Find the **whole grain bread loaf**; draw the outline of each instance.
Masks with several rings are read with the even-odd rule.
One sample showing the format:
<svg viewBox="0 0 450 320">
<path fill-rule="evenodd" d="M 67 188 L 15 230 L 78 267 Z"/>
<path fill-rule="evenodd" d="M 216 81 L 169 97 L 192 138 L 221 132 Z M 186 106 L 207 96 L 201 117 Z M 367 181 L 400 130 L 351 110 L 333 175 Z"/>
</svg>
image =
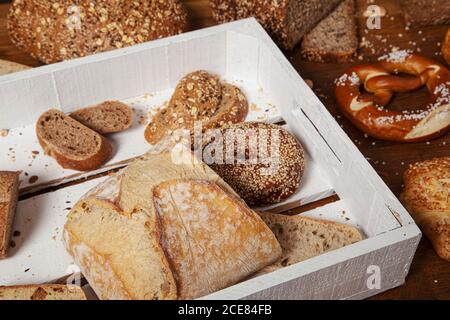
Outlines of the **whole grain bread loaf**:
<svg viewBox="0 0 450 320">
<path fill-rule="evenodd" d="M 219 23 L 223 23 L 250 17 L 255 17 L 282 48 L 286 49 L 291 49 L 309 32 L 316 26 L 318 22 L 326 17 L 342 0 L 282 0 L 278 1 L 268 0 L 210 0 L 210 4 L 212 9 L 214 19 Z"/>
<path fill-rule="evenodd" d="M 0 300 L 86 300 L 86 296 L 81 288 L 77 286 L 71 285 L 47 284 L 41 285 L 30 285 L 10 286 L 0 287 Z"/>
<path fill-rule="evenodd" d="M 0 171 L 0 259 L 6 258 L 9 246 L 10 239 L 13 222 L 18 198 L 19 172 L 12 172 Z"/>
<path fill-rule="evenodd" d="M 76 110 L 70 116 L 87 127 L 101 134 L 105 134 L 118 132 L 126 130 L 132 125 L 133 115 L 132 109 L 127 105 L 119 101 L 106 101 L 97 105 Z"/>
<path fill-rule="evenodd" d="M 15 0 L 11 6 L 8 17 L 7 27 L 12 42 L 35 58 L 45 63 L 52 63 L 110 50 L 165 37 L 181 33 L 187 29 L 187 16 L 182 3 L 178 0 L 136 0 L 132 1 L 124 0 L 98 0 L 94 1 L 76 0 L 62 0 L 58 1 L 42 0 Z"/>
<path fill-rule="evenodd" d="M 443 24 L 450 24 L 450 1 L 446 0 L 400 0 L 401 6 L 403 10 L 405 19 L 407 23 L 414 27 L 430 25 Z"/>
<path fill-rule="evenodd" d="M 355 0 L 344 0 L 335 10 L 324 19 L 309 33 L 303 38 L 301 48 L 301 53 L 304 58 L 313 62 L 321 62 L 340 63 L 349 61 L 353 57 L 357 50 L 358 45 L 357 28 L 355 18 Z"/>
<path fill-rule="evenodd" d="M 52 157 L 64 168 L 83 171 L 95 170 L 108 161 L 112 153 L 112 146 L 104 137 L 74 119 L 55 109 L 51 109 L 40 116 L 36 125 L 36 133 L 39 142 L 46 154 Z"/>
</svg>

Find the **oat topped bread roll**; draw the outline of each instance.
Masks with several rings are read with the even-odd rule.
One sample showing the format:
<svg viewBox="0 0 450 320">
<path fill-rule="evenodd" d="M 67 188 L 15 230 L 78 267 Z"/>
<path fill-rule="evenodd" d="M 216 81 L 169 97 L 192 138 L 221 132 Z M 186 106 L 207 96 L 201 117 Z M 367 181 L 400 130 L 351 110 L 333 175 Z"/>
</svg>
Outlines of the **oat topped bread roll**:
<svg viewBox="0 0 450 320">
<path fill-rule="evenodd" d="M 404 178 L 405 188 L 400 198 L 402 202 L 420 227 L 432 243 L 438 255 L 444 259 L 450 261 L 450 157 L 442 157 L 416 163 L 411 166 L 404 174 Z"/>
<path fill-rule="evenodd" d="M 187 16 L 182 3 L 178 0 L 132 0 L 98 0 L 94 1 L 80 0 L 61 0 L 57 1 L 41 0 L 15 0 L 11 6 L 8 17 L 7 27 L 12 42 L 35 58 L 45 63 L 52 63 L 128 46 L 181 33 L 187 29 Z"/>
</svg>

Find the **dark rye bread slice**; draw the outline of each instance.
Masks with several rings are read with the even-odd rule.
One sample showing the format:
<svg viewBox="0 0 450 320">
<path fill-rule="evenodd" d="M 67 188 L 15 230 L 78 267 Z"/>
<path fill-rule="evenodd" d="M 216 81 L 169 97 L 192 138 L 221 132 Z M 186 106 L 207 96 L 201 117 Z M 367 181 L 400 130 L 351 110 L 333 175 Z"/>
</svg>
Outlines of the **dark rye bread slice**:
<svg viewBox="0 0 450 320">
<path fill-rule="evenodd" d="M 9 245 L 14 216 L 18 199 L 18 189 L 19 179 L 18 181 L 19 173 L 17 172 L 12 172 L 0 171 L 0 259 L 6 258 Z"/>
<path fill-rule="evenodd" d="M 361 241 L 363 237 L 357 228 L 343 224 L 329 221 L 300 216 L 301 215 L 290 216 L 265 212 L 259 212 L 260 216 L 269 227 L 275 235 L 281 246 L 283 251 L 281 259 L 276 263 L 261 270 L 258 274 L 270 272 L 311 258 L 330 251 Z"/>
<path fill-rule="evenodd" d="M 342 0 L 285 0 L 281 1 L 265 0 L 210 0 L 213 18 L 219 23 L 223 23 L 250 17 L 255 17 L 280 46 L 288 50 L 292 49 L 299 43 L 303 36 L 312 30 L 320 20 L 324 19 Z"/>
<path fill-rule="evenodd" d="M 358 43 L 357 34 L 357 28 L 355 18 L 355 0 L 345 0 L 326 18 L 319 23 L 311 32 L 304 37 L 301 48 L 302 56 L 306 59 L 313 62 L 321 62 L 340 63 L 348 61 L 353 57 L 357 50 Z"/>
<path fill-rule="evenodd" d="M 112 146 L 104 137 L 58 110 L 52 109 L 41 115 L 36 125 L 36 132 L 39 142 L 46 154 L 54 158 L 63 168 L 84 171 L 94 170 L 98 168 L 108 161 L 112 153 Z"/>
<path fill-rule="evenodd" d="M 101 134 L 113 133 L 123 131 L 131 127 L 133 117 L 133 112 L 129 106 L 119 101 L 106 101 L 97 105 L 77 110 L 69 115 L 70 116 L 89 128 Z"/>
<path fill-rule="evenodd" d="M 443 24 L 450 24 L 450 0 L 401 0 L 400 2 L 403 10 L 405 19 L 407 23 L 414 27 L 430 25 Z"/>
</svg>

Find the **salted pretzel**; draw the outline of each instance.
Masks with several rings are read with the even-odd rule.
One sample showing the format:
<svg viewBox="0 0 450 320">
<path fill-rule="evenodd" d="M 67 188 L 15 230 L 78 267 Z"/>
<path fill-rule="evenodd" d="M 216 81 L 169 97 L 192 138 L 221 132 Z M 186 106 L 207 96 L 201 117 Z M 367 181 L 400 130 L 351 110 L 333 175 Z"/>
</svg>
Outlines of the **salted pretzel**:
<svg viewBox="0 0 450 320">
<path fill-rule="evenodd" d="M 446 67 L 435 61 L 422 56 L 405 51 L 398 51 L 379 57 L 379 64 L 368 64 L 355 66 L 347 70 L 336 82 L 335 92 L 338 103 L 344 114 L 360 129 L 371 136 L 385 140 L 405 142 L 422 141 L 440 136 L 450 129 L 450 72 Z M 386 108 L 392 99 L 395 93 L 413 91 L 425 85 L 431 95 L 429 103 L 420 110 L 410 111 L 396 111 Z M 408 77 L 398 76 L 399 73 L 409 74 Z M 365 94 L 360 91 L 361 86 L 366 90 Z"/>
</svg>

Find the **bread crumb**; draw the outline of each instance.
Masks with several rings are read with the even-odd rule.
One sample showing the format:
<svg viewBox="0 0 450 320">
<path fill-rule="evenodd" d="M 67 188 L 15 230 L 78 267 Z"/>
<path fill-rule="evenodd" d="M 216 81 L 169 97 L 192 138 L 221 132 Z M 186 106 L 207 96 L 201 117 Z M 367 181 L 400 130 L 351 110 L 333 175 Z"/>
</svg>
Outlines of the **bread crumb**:
<svg viewBox="0 0 450 320">
<path fill-rule="evenodd" d="M 7 137 L 9 133 L 9 130 L 7 129 L 1 129 L 0 132 L 0 136 L 3 137 Z"/>
</svg>

